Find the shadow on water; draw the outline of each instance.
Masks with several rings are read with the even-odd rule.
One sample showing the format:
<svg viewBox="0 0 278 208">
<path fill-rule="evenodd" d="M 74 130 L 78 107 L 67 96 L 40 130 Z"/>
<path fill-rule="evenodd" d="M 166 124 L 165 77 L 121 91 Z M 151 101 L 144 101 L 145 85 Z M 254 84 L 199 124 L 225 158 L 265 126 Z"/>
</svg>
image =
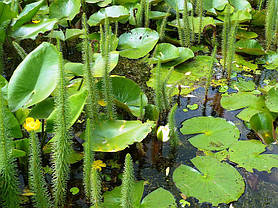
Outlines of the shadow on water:
<svg viewBox="0 0 278 208">
<path fill-rule="evenodd" d="M 182 199 L 179 191 L 175 186 L 172 179 L 173 172 L 180 164 L 184 164 L 194 167 L 190 161 L 190 160 L 198 154 L 197 149 L 192 146 L 187 140 L 192 136 L 188 135 L 180 135 L 180 144 L 175 151 L 171 150 L 169 143 L 158 142 L 156 138 L 150 138 L 144 141 L 146 152 L 144 156 L 138 158 L 139 162 L 136 166 L 136 176 L 138 180 L 145 180 L 149 182 L 145 187 L 145 195 L 146 195 L 160 186 L 172 192 L 175 196 L 178 204 L 180 199 Z M 204 88 L 199 88 L 192 93 L 193 97 L 181 98 L 181 105 L 178 109 L 176 115 L 176 120 L 178 129 L 182 128 L 182 122 L 193 117 L 204 116 L 222 117 L 229 121 L 233 122 L 239 129 L 241 133 L 240 139 L 258 139 L 254 133 L 245 127 L 244 123 L 235 116 L 241 111 L 227 111 L 222 108 L 220 104 L 221 95 L 215 90 L 210 90 L 207 101 L 204 100 Z M 277 196 L 278 192 L 278 169 L 273 168 L 271 173 L 254 171 L 254 173 L 250 173 L 241 168 L 237 169 L 245 179 L 246 187 L 245 193 L 240 197 L 239 201 L 235 202 L 230 205 L 223 204 L 218 207 L 225 208 L 231 207 L 250 208 L 274 208 L 278 207 L 278 200 Z M 198 201 L 192 198 L 187 199 L 192 203 L 190 207 L 203 208 L 211 208 L 212 206 L 208 204 L 198 204 Z M 198 104 L 199 108 L 196 110 L 182 111 L 189 105 Z M 278 147 L 273 145 L 267 151 L 267 153 L 271 153 L 278 154 Z M 170 169 L 170 171 L 168 176 L 166 176 L 166 169 Z"/>
</svg>

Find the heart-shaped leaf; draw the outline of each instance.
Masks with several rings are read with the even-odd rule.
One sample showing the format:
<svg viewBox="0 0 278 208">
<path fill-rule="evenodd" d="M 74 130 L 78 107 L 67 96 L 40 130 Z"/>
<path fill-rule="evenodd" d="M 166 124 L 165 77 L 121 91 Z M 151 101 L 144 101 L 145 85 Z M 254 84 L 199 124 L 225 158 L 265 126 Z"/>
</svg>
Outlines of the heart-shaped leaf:
<svg viewBox="0 0 278 208">
<path fill-rule="evenodd" d="M 119 38 L 119 44 L 118 48 L 120 51 L 120 55 L 131 59 L 137 59 L 143 57 L 149 53 L 154 47 L 159 39 L 159 36 L 157 32 L 148 28 L 135 28 L 129 32 L 122 34 Z"/>
<path fill-rule="evenodd" d="M 156 46 L 154 56 L 151 60 L 152 63 L 156 63 L 159 59 L 161 62 L 161 63 L 165 63 L 173 60 L 178 58 L 180 54 L 179 53 L 179 49 L 175 46 L 171 44 L 167 43 L 161 43 Z"/>
<path fill-rule="evenodd" d="M 154 122 L 149 121 L 144 123 L 142 123 L 139 121 L 114 120 L 113 120 L 108 120 L 104 121 L 100 121 L 96 126 L 95 129 L 91 131 L 90 137 L 92 145 L 93 151 L 109 152 L 113 152 L 120 151 L 124 149 L 130 145 L 136 142 L 140 142 L 147 136 L 149 132 L 151 132 L 153 125 L 154 127 Z"/>
<path fill-rule="evenodd" d="M 265 101 L 267 108 L 272 112 L 276 112 L 277 114 L 278 110 L 278 88 L 272 87 L 274 88 L 271 88 L 268 92 L 266 96 L 266 101 Z"/>
<path fill-rule="evenodd" d="M 229 122 L 222 118 L 206 117 L 194 117 L 183 122 L 181 130 L 182 134 L 199 134 L 189 139 L 191 144 L 199 149 L 204 150 L 222 150 L 227 148 L 236 142 L 240 134 L 238 129 L 233 123 Z"/>
<path fill-rule="evenodd" d="M 49 96 L 54 89 L 55 89 L 58 77 L 58 52 L 55 47 L 51 43 L 44 42 L 34 50 L 26 56 L 26 57 L 17 68 L 14 72 L 10 80 L 8 87 L 8 103 L 11 110 L 14 111 L 22 107 L 28 107 L 40 102 Z"/>
<path fill-rule="evenodd" d="M 198 199 L 200 203 L 207 202 L 212 203 L 213 206 L 216 206 L 221 203 L 229 203 L 237 200 L 244 193 L 245 185 L 244 181 L 242 177 L 236 169 L 226 163 L 221 163 L 216 159 L 212 157 L 208 156 L 198 156 L 190 160 L 199 171 L 191 167 L 184 165 L 179 166 L 173 173 L 173 179 L 176 185 L 186 197 L 194 197 Z"/>
<path fill-rule="evenodd" d="M 50 5 L 49 10 L 49 14 L 50 18 L 56 18 L 58 19 L 66 17 L 67 20 L 71 20 L 80 12 L 81 0 L 56 0 Z"/>
<path fill-rule="evenodd" d="M 236 42 L 236 52 L 245 53 L 251 55 L 264 55 L 265 53 L 264 49 L 263 48 L 259 43 L 259 42 L 253 39 L 249 39 L 245 40 L 243 39 Z"/>
<path fill-rule="evenodd" d="M 232 146 L 229 150 L 229 159 L 234 162 L 238 164 L 239 168 L 240 167 L 246 168 L 245 169 L 250 172 L 253 172 L 253 169 L 257 169 L 259 171 L 264 171 L 271 172 L 271 168 L 276 167 L 278 167 L 278 155 L 270 154 L 262 154 L 265 150 L 266 146 L 263 144 L 258 140 L 245 140 L 243 141 L 239 141 Z"/>
</svg>

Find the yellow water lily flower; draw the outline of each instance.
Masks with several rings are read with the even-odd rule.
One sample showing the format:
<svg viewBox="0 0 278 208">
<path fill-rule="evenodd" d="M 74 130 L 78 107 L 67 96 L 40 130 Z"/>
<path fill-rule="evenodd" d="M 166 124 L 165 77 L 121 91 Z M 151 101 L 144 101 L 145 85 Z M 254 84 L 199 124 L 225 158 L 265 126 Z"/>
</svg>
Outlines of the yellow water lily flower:
<svg viewBox="0 0 278 208">
<path fill-rule="evenodd" d="M 98 100 L 98 104 L 104 107 L 108 105 L 107 104 L 102 98 L 102 100 Z"/>
<path fill-rule="evenodd" d="M 105 162 L 104 164 L 102 160 L 97 160 L 93 162 L 92 167 L 92 168 L 96 169 L 100 171 L 102 170 L 102 167 L 106 167 L 106 166 Z"/>
<path fill-rule="evenodd" d="M 40 20 L 32 20 L 32 23 L 36 24 L 40 23 Z"/>
<path fill-rule="evenodd" d="M 35 119 L 31 117 L 27 117 L 29 118 L 26 118 L 26 120 L 23 126 L 24 126 L 24 127 L 28 132 L 33 131 L 35 131 L 39 129 L 40 127 L 41 122 L 37 119 L 38 120 L 33 120 Z"/>
</svg>

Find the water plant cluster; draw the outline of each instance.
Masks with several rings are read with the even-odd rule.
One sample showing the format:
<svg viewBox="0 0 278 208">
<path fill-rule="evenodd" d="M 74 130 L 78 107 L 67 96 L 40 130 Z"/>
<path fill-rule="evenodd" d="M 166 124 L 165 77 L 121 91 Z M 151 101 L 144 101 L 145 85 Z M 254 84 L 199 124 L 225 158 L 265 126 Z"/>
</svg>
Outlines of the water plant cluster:
<svg viewBox="0 0 278 208">
<path fill-rule="evenodd" d="M 277 146 L 278 88 L 278 0 L 160 0 L 156 1 L 142 0 L 7 0 L 0 3 L 0 206 L 4 208 L 34 207 L 41 208 L 82 207 L 107 208 L 126 208 L 233 207 L 250 185 L 244 174 L 271 173 L 278 169 L 278 155 L 270 151 Z M 152 148 L 152 167 L 163 152 L 163 148 L 168 150 L 174 162 L 166 168 L 154 167 L 166 176 L 169 186 L 148 186 L 150 182 L 137 175 L 141 168 L 140 157 L 147 157 L 146 148 Z M 240 126 L 225 117 L 225 112 L 234 112 L 241 123 L 253 134 L 252 138 L 243 137 Z M 183 146 L 189 147 L 195 151 L 186 162 L 177 161 L 181 149 L 184 154 L 189 149 Z M 194 93 L 201 89 L 200 103 L 183 105 L 184 99 L 196 98 Z M 207 115 L 205 106 L 211 101 L 214 114 Z M 177 125 L 180 112 L 187 116 Z M 145 146 L 151 140 L 153 145 Z"/>
</svg>

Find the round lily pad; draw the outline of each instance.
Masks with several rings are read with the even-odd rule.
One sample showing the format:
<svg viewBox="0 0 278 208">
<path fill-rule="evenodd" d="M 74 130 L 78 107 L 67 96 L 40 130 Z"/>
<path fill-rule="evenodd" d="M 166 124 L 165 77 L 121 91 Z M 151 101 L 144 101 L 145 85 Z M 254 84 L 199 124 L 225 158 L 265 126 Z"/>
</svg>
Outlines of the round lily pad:
<svg viewBox="0 0 278 208">
<path fill-rule="evenodd" d="M 187 197 L 194 197 L 198 199 L 200 203 L 207 202 L 212 203 L 213 206 L 216 206 L 221 203 L 229 203 L 237 200 L 243 193 L 245 188 L 245 184 L 243 179 L 236 169 L 226 163 L 221 163 L 216 159 L 212 157 L 208 156 L 199 156 L 192 159 L 191 161 L 198 170 L 188 166 L 184 165 L 179 166 L 173 173 L 173 179 L 176 185 L 182 192 Z"/>
<path fill-rule="evenodd" d="M 154 47 L 159 39 L 159 34 L 155 31 L 148 28 L 135 28 L 129 32 L 122 34 L 119 38 L 119 43 L 118 48 L 120 51 L 120 55 L 127 58 L 133 59 L 137 59 L 143 57 L 149 53 Z"/>
<path fill-rule="evenodd" d="M 204 150 L 221 150 L 225 149 L 229 147 L 236 142 L 240 134 L 238 129 L 233 123 L 229 122 L 222 118 L 206 117 L 194 117 L 183 122 L 183 126 L 180 131 L 184 134 L 199 134 L 189 139 L 191 144 L 199 149 Z"/>
<path fill-rule="evenodd" d="M 179 49 L 175 46 L 169 43 L 161 43 L 156 46 L 154 57 L 153 56 L 152 60 L 154 63 L 158 61 L 159 60 L 162 62 L 160 63 L 164 63 L 177 59 L 179 57 L 180 53 L 179 54 Z"/>
<path fill-rule="evenodd" d="M 245 54 L 254 55 L 264 55 L 265 53 L 264 49 L 263 48 L 259 43 L 259 42 L 253 39 L 249 39 L 245 40 L 243 39 L 236 42 L 236 52 L 247 53 Z"/>
<path fill-rule="evenodd" d="M 266 100 L 265 102 L 268 109 L 273 112 L 278 112 L 278 88 L 274 88 L 276 87 L 272 88 L 268 91 L 268 92 L 266 96 Z"/>
<path fill-rule="evenodd" d="M 129 13 L 128 9 L 123 6 L 111 6 L 99 10 L 99 11 L 90 16 L 88 23 L 91 26 L 96 26 L 100 24 L 103 24 L 106 17 L 108 18 L 110 22 L 120 21 L 123 20 L 128 19 L 129 15 Z"/>
<path fill-rule="evenodd" d="M 246 168 L 245 169 L 250 172 L 253 172 L 253 169 L 257 169 L 259 171 L 266 171 L 271 172 L 271 168 L 276 167 L 278 167 L 278 155 L 270 154 L 260 154 L 265 151 L 266 145 L 262 144 L 261 141 L 257 140 L 246 140 L 244 141 L 239 141 L 230 147 L 229 152 L 229 159 L 234 162 L 238 164 L 239 168 L 240 167 Z"/>
</svg>

